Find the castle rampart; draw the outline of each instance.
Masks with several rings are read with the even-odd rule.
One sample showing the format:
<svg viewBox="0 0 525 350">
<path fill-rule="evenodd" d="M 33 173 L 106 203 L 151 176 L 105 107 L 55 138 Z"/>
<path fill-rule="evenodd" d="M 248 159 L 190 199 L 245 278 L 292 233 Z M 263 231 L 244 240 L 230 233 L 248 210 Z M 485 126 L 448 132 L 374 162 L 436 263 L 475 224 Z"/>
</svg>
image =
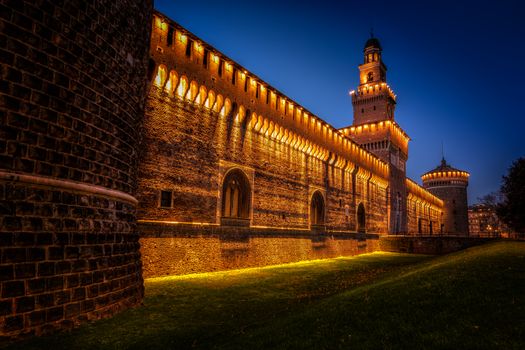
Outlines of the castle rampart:
<svg viewBox="0 0 525 350">
<path fill-rule="evenodd" d="M 386 234 L 389 230 L 391 170 L 389 165 L 345 135 L 256 76 L 163 15 L 155 12 L 152 29 L 151 56 L 155 67 L 147 103 L 139 181 L 139 225 L 143 234 L 141 241 L 148 276 L 175 272 L 167 264 L 180 264 L 176 269 L 177 273 L 205 271 L 231 267 L 259 266 L 263 260 L 278 263 L 339 254 L 342 250 L 330 248 L 328 253 L 317 247 L 312 254 L 302 255 L 287 249 L 311 250 L 316 238 L 337 233 L 334 244 L 343 244 L 345 251 L 354 251 L 356 233 Z M 393 120 L 354 128 L 374 128 L 407 147 L 409 138 Z M 222 252 L 239 239 L 236 233 L 242 231 L 241 247 L 235 265 L 220 259 Z M 209 264 L 194 246 L 192 239 L 216 248 L 217 260 L 208 254 Z M 398 205 L 399 222 L 405 226 L 407 202 Z M 397 192 L 404 192 L 405 174 L 400 171 L 393 177 L 404 184 Z M 161 261 L 158 256 L 181 256 L 176 262 Z M 416 194 L 422 204 L 427 202 L 425 191 L 420 188 Z M 297 240 L 297 245 L 285 245 L 278 248 L 280 240 Z M 184 259 L 189 259 L 200 267 L 188 266 Z M 349 239 L 343 239 L 345 231 Z"/>
</svg>

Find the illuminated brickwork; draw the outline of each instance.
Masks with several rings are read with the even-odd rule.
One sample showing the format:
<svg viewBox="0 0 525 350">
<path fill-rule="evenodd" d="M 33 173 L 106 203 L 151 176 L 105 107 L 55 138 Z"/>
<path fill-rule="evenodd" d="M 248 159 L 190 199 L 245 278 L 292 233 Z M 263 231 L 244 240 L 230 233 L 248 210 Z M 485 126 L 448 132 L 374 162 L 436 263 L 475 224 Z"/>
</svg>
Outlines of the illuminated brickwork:
<svg viewBox="0 0 525 350">
<path fill-rule="evenodd" d="M 256 228 L 234 228 L 215 225 L 200 225 L 141 222 L 140 226 L 142 234 L 141 243 L 141 252 L 144 260 L 143 273 L 145 278 L 167 275 L 205 272 L 252 267 L 256 267 L 316 259 L 331 258 L 342 256 L 349 256 L 372 252 L 378 250 L 378 243 L 377 236 L 371 235 L 353 234 L 333 232 L 328 235 L 319 234 L 308 230 L 287 230 Z"/>
<path fill-rule="evenodd" d="M 380 120 L 381 115 L 376 113 L 368 123 L 338 130 L 160 13 L 155 13 L 153 21 L 151 47 L 151 85 L 147 102 L 141 160 L 139 164 L 139 219 L 141 231 L 155 232 L 164 232 L 168 221 L 172 234 L 168 237 L 146 235 L 142 239 L 144 263 L 148 276 L 173 272 L 205 271 L 238 266 L 258 266 L 274 261 L 279 263 L 319 257 L 309 240 L 301 240 L 299 232 L 322 235 L 337 232 L 351 235 L 357 232 L 384 235 L 390 232 L 404 233 L 429 232 L 441 225 L 441 201 L 414 183 L 407 184 L 405 172 L 409 138 L 393 119 L 395 96 L 390 88 L 384 84 L 385 113 L 391 113 L 392 118 Z M 223 235 L 241 230 L 251 237 L 239 259 L 244 261 L 231 265 L 220 259 L 223 241 L 212 235 L 214 228 L 220 229 Z M 167 260 L 161 263 L 176 266 L 159 268 L 162 255 L 168 257 L 173 254 L 186 256 L 188 260 Z M 257 241 L 258 230 L 274 231 L 274 235 Z M 314 249 L 310 254 L 297 254 L 295 250 Z M 337 254 L 346 254 L 346 249 L 336 249 Z M 237 174 L 233 182 L 229 178 L 233 171 Z M 279 245 L 281 237 L 289 243 Z"/>
<path fill-rule="evenodd" d="M 446 234 L 469 235 L 469 229 L 467 191 L 469 173 L 452 167 L 443 159 L 440 165 L 422 176 L 423 187 L 433 194 L 442 199 L 444 203 L 442 233 Z"/>
<path fill-rule="evenodd" d="M 220 224 L 224 216 L 221 205 L 224 200 L 222 189 L 225 174 L 232 169 L 238 169 L 246 175 L 252 195 L 247 225 L 294 229 L 357 230 L 357 209 L 360 203 L 365 209 L 365 224 L 361 231 L 382 233 L 387 231 L 387 206 L 388 166 L 378 158 L 364 150 L 331 126 L 180 27 L 157 13 L 153 23 L 151 55 L 156 67 L 149 96 L 145 121 L 144 152 L 140 166 L 139 209 L 140 219 Z M 322 217 L 317 216 L 318 223 L 311 222 L 312 198 L 316 191 L 321 194 Z M 172 197 L 169 207 L 159 208 L 160 191 L 168 191 Z"/>
<path fill-rule="evenodd" d="M 136 181 L 138 131 L 143 115 L 152 2 L 135 0 L 109 1 L 2 1 L 0 8 L 2 78 L 0 86 L 1 113 L 0 154 L 0 338 L 46 333 L 56 329 L 70 328 L 83 321 L 109 316 L 123 309 L 140 303 L 144 294 L 135 211 L 137 200 L 133 197 Z"/>
</svg>

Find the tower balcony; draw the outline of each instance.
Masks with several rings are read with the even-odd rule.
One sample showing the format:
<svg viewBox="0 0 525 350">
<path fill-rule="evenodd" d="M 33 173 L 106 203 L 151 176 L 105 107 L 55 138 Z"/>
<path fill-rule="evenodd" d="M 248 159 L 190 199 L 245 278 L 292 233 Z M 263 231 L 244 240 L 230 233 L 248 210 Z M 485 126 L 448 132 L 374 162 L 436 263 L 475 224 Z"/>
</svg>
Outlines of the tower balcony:
<svg viewBox="0 0 525 350">
<path fill-rule="evenodd" d="M 360 85 L 357 90 L 353 90 L 349 93 L 352 97 L 352 102 L 354 103 L 365 100 L 375 97 L 383 96 L 391 98 L 395 103 L 397 96 L 389 86 L 389 85 L 384 82 L 379 83 L 368 83 Z"/>
</svg>

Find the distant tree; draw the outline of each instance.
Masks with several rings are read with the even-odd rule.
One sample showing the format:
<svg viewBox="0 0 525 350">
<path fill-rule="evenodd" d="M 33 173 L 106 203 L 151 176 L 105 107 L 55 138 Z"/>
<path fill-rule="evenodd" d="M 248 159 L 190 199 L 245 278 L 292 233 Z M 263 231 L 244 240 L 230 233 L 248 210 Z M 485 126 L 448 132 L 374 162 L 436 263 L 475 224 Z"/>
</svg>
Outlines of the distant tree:
<svg viewBox="0 0 525 350">
<path fill-rule="evenodd" d="M 507 175 L 503 177 L 502 185 L 500 190 L 504 200 L 497 206 L 497 213 L 501 220 L 505 222 L 510 228 L 519 233 L 525 233 L 525 158 L 519 158 L 510 167 Z"/>
<path fill-rule="evenodd" d="M 487 207 L 494 208 L 494 209 L 503 201 L 501 192 L 492 192 L 490 193 L 485 195 L 481 197 L 478 197 L 478 203 L 483 205 Z"/>
</svg>

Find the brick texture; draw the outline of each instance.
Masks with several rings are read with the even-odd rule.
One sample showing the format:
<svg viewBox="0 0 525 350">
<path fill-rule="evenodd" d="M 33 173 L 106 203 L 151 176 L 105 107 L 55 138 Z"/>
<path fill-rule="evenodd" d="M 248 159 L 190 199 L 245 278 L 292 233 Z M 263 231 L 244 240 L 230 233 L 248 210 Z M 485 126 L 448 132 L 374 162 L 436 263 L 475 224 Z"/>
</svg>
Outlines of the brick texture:
<svg viewBox="0 0 525 350">
<path fill-rule="evenodd" d="M 221 226 L 177 225 L 171 224 L 147 223 L 139 225 L 142 235 L 141 240 L 141 250 L 144 261 L 144 278 L 183 274 L 216 271 L 252 267 L 257 267 L 308 260 L 349 256 L 372 252 L 378 249 L 378 235 L 352 234 L 345 232 L 322 234 L 301 230 L 296 231 L 255 228 L 230 228 Z"/>
<path fill-rule="evenodd" d="M 134 195 L 136 182 L 138 132 L 143 116 L 149 38 L 152 4 L 149 0 L 45 1 L 6 0 L 1 2 L 0 60 L 2 64 L 0 90 L 0 171 L 5 175 L 0 182 L 0 336 L 5 337 L 46 333 L 55 329 L 68 328 L 82 321 L 104 317 L 141 302 L 143 291 L 139 245 L 135 219 L 135 205 L 130 200 L 90 192 L 88 187 L 78 191 L 46 185 L 38 181 L 21 182 L 4 174 L 30 175 L 34 179 L 53 179 L 68 183 L 89 185 Z"/>
</svg>

